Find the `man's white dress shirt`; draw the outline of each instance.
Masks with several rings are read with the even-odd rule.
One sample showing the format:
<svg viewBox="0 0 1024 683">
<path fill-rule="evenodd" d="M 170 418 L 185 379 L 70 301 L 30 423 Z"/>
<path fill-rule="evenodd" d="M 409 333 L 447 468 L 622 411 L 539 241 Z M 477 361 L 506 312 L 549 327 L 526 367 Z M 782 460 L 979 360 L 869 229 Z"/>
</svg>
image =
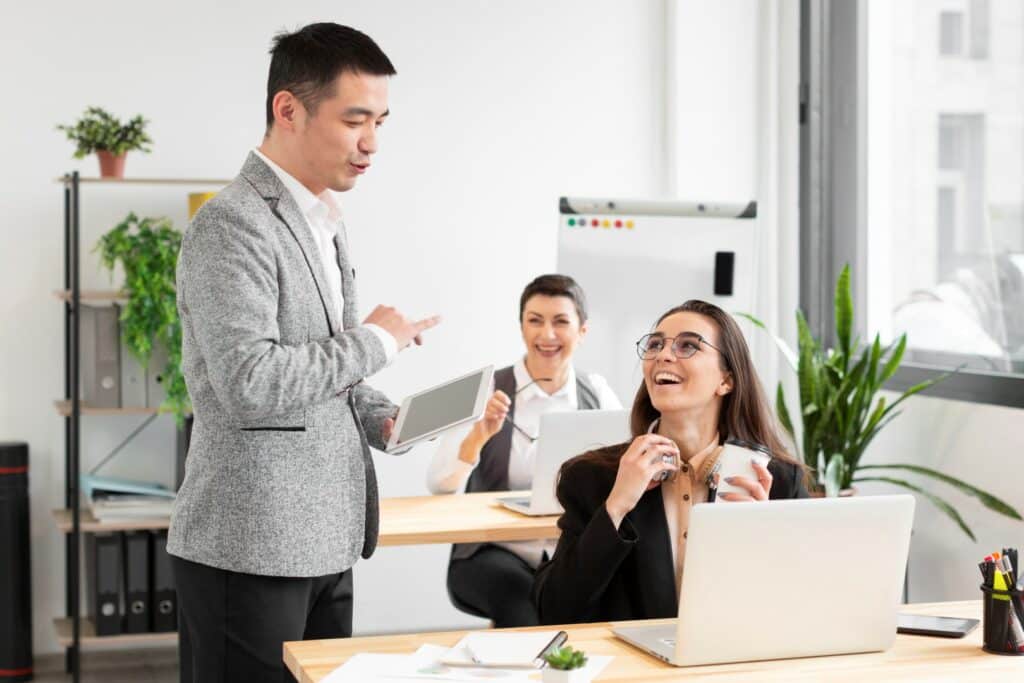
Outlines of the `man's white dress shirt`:
<svg viewBox="0 0 1024 683">
<path fill-rule="evenodd" d="M 343 319 L 344 300 L 342 290 L 342 278 L 335 238 L 347 247 L 342 212 L 334 192 L 326 188 L 320 195 L 315 195 L 298 180 L 256 149 L 254 153 L 271 168 L 294 199 L 310 228 L 327 280 L 328 290 L 326 294 L 338 321 Z M 381 340 L 389 364 L 398 352 L 397 342 L 391 334 L 376 324 L 364 324 Z"/>
</svg>

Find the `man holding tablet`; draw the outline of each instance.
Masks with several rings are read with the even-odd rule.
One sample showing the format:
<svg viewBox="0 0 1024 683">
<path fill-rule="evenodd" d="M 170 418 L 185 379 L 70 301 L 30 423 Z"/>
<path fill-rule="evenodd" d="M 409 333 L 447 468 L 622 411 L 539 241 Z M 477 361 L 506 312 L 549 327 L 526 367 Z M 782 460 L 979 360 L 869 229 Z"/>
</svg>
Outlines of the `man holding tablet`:
<svg viewBox="0 0 1024 683">
<path fill-rule="evenodd" d="M 408 397 L 402 403 L 397 424 L 392 433 L 385 450 L 390 453 L 399 453 L 421 441 L 434 438 L 444 432 L 479 418 L 484 413 L 494 372 L 493 366 L 489 366 Z"/>
<path fill-rule="evenodd" d="M 184 239 L 179 260 L 177 291 L 183 338 L 182 363 L 195 417 L 184 482 L 177 497 L 168 538 L 181 613 L 180 646 L 182 681 L 290 681 L 282 663 L 282 641 L 349 636 L 352 631 L 352 567 L 359 556 L 369 557 L 376 547 L 378 526 L 377 487 L 369 445 L 383 449 L 393 429 L 397 406 L 363 382 L 439 320 L 410 321 L 394 308 L 378 306 L 362 324 L 358 323 L 355 279 L 336 193 L 351 189 L 377 149 L 377 130 L 388 114 L 388 77 L 396 72 L 388 58 L 368 36 L 338 24 L 320 23 L 277 37 L 272 52 L 266 104 L 267 131 L 261 147 L 249 155 L 238 178 L 199 211 Z"/>
</svg>

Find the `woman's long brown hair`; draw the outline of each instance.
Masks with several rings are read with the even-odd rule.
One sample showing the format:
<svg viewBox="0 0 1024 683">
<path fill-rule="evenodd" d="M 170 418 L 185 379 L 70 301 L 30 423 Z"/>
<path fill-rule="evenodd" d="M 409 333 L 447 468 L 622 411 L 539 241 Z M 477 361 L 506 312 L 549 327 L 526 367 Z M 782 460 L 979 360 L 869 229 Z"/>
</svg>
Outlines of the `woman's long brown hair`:
<svg viewBox="0 0 1024 683">
<path fill-rule="evenodd" d="M 789 453 L 750 357 L 750 353 L 742 332 L 732 317 L 716 305 L 700 300 L 689 300 L 664 313 L 658 320 L 655 327 L 668 317 L 681 312 L 689 312 L 699 314 L 713 321 L 719 330 L 718 346 L 723 371 L 731 373 L 733 380 L 733 390 L 723 397 L 719 419 L 719 435 L 722 440 L 733 438 L 768 447 L 773 458 L 803 467 L 802 463 L 793 458 Z M 634 400 L 630 417 L 632 439 L 645 434 L 654 420 L 661 416 L 651 401 L 644 379 L 642 380 Z M 617 470 L 619 459 L 629 444 L 619 444 L 587 452 L 563 464 L 562 472 L 573 463 L 587 461 Z"/>
</svg>

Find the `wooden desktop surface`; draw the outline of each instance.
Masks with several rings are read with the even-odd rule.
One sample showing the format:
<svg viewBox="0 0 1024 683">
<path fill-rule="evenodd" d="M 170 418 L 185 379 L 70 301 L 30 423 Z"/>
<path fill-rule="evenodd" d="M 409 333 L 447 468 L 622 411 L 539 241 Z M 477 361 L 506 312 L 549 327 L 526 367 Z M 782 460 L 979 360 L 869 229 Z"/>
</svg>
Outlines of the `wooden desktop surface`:
<svg viewBox="0 0 1024 683">
<path fill-rule="evenodd" d="M 513 491 L 450 495 L 385 498 L 380 500 L 379 546 L 389 546 L 445 543 L 515 541 L 558 538 L 557 515 L 531 517 L 508 510 L 495 501 L 500 497 L 521 497 L 529 495 L 529 491 Z M 82 530 L 92 532 L 137 529 L 167 529 L 171 518 L 147 519 L 131 519 L 103 522 L 97 521 L 88 509 L 83 509 L 80 517 Z M 67 534 L 73 525 L 70 511 L 62 509 L 52 511 L 58 528 Z"/>
<path fill-rule="evenodd" d="M 987 683 L 1024 680 L 1024 658 L 988 654 L 981 650 L 981 624 L 967 637 L 957 639 L 897 635 L 895 645 L 886 652 L 680 668 L 671 666 L 620 641 L 610 631 L 611 623 L 559 626 L 569 633 L 569 644 L 590 654 L 613 655 L 614 659 L 596 680 L 621 683 L 655 680 L 774 682 L 788 681 L 823 681 L 843 683 L 863 683 L 867 681 L 983 681 Z M 453 646 L 466 632 L 457 631 L 284 643 L 284 663 L 301 683 L 318 682 L 354 654 L 365 652 L 388 653 L 413 653 L 422 643 Z M 921 614 L 981 618 L 981 601 L 906 605 L 901 611 Z"/>
<path fill-rule="evenodd" d="M 557 538 L 560 534 L 556 524 L 559 515 L 531 517 L 508 510 L 495 501 L 501 497 L 529 496 L 529 491 L 509 491 L 465 494 L 380 499 L 380 517 L 379 546 L 387 546 L 444 543 L 513 541 Z"/>
</svg>

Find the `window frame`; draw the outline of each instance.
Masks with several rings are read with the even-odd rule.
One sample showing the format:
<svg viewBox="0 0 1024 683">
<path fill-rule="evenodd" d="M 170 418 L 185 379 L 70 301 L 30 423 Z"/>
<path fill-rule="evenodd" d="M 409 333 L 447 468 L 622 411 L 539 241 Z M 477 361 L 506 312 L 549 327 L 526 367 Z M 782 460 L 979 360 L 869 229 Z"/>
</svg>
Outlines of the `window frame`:
<svg viewBox="0 0 1024 683">
<path fill-rule="evenodd" d="M 867 246 L 866 213 L 867 88 L 866 49 L 867 0 L 800 0 L 800 125 L 799 220 L 800 268 L 799 302 L 813 333 L 821 339 L 834 341 L 833 288 L 842 266 L 849 263 L 853 271 L 854 329 L 863 333 L 865 325 Z M 968 402 L 1024 408 L 1024 375 L 964 368 L 928 390 L 924 395 Z M 905 358 L 885 389 L 900 392 L 954 368 Z"/>
</svg>

